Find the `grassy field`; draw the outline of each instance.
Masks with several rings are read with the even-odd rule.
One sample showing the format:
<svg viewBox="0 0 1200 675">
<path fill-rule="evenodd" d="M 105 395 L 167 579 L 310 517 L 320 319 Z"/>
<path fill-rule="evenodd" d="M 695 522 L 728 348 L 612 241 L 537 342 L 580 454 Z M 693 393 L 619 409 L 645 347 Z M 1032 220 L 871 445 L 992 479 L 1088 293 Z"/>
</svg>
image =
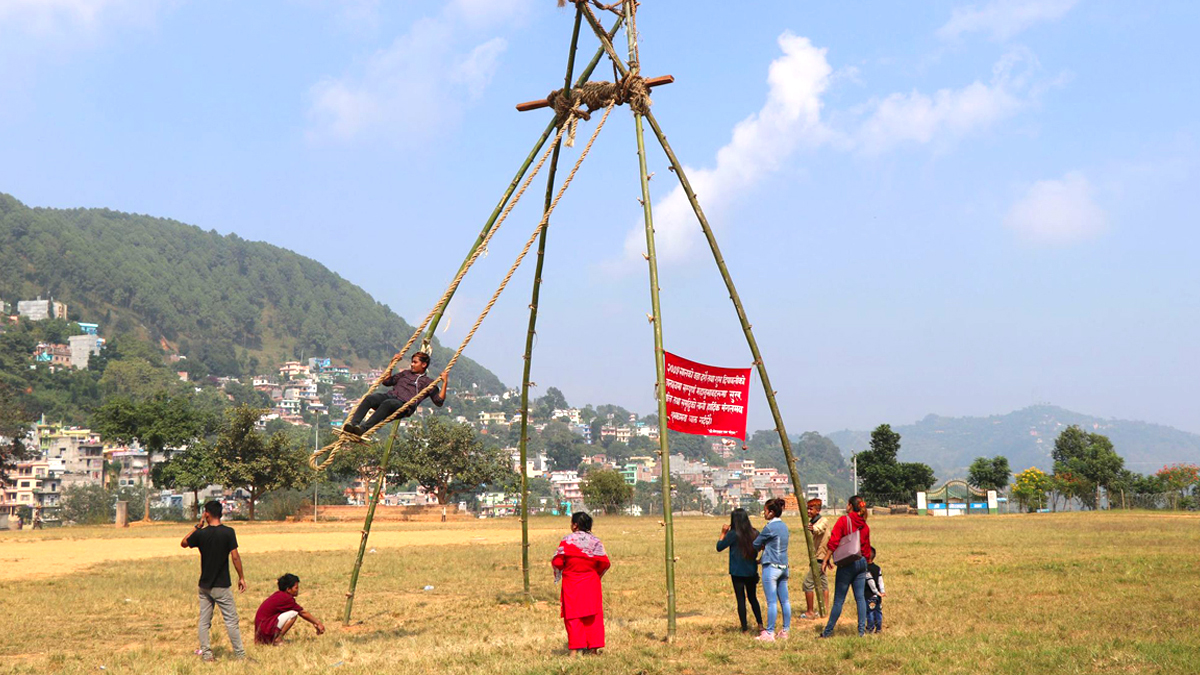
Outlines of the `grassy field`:
<svg viewBox="0 0 1200 675">
<path fill-rule="evenodd" d="M 354 525 L 235 524 L 251 589 L 237 601 L 251 662 L 234 662 L 220 621 L 214 624 L 216 664 L 202 664 L 195 655 L 197 553 L 173 548 L 189 526 L 0 533 L 0 558 L 6 571 L 17 568 L 43 575 L 31 581 L 10 573 L 0 578 L 0 671 L 26 673 L 284 673 L 669 673 L 937 673 L 1200 673 L 1200 517 L 1135 513 L 940 518 L 883 516 L 872 519 L 872 534 L 888 584 L 884 635 L 856 638 L 853 603 L 848 604 L 834 640 L 816 641 L 817 623 L 795 621 L 789 642 L 761 645 L 739 632 L 724 556 L 713 551 L 721 518 L 676 518 L 679 627 L 675 643 L 666 643 L 661 529 L 654 518 L 599 518 L 596 527 L 614 563 L 604 583 L 608 647 L 602 656 L 568 659 L 549 561 L 566 519 L 533 520 L 534 606 L 520 602 L 519 523 L 513 519 L 459 523 L 389 523 L 377 527 L 360 582 L 353 625 L 343 628 L 339 620 L 358 534 Z M 331 629 L 322 637 L 301 621 L 284 648 L 251 645 L 253 611 L 286 570 L 302 577 L 301 602 Z M 59 574 L 54 567 L 70 548 L 82 553 Z M 794 614 L 804 609 L 797 577 L 791 584 Z"/>
</svg>

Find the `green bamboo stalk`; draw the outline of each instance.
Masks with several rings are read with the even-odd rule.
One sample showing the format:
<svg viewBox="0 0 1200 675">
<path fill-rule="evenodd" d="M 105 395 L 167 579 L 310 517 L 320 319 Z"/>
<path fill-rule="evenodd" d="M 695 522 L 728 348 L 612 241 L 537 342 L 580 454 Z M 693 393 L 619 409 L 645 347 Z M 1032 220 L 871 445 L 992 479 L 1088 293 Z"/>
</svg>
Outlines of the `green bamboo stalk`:
<svg viewBox="0 0 1200 675">
<path fill-rule="evenodd" d="M 763 359 L 748 319 L 711 228 L 687 179 L 682 164 L 678 161 L 652 111 L 647 114 L 647 120 L 668 157 L 697 216 L 729 292 L 754 359 L 782 445 L 798 505 L 805 504 L 803 492 L 791 447 Z M 584 14 L 620 74 L 624 76 L 629 71 L 616 55 L 610 40 L 606 40 L 603 30 L 589 12 Z M 804 528 L 810 566 L 815 579 L 819 579 L 820 569 L 816 561 L 814 541 L 810 530 Z M 817 593 L 817 600 L 820 613 L 824 617 L 825 611 L 822 594 Z"/>
<path fill-rule="evenodd" d="M 484 240 L 520 183 L 525 174 L 544 145 L 555 132 L 558 120 L 557 116 L 550 121 L 513 178 L 505 192 L 488 219 L 476 240 L 469 250 L 456 274 L 461 271 Z M 422 351 L 429 353 L 436 329 L 449 304 L 452 294 L 443 307 L 437 311 L 430 323 L 422 340 Z M 604 48 L 600 47 L 596 52 L 587 66 L 575 83 L 576 88 L 586 83 L 604 55 Z M 600 27 L 600 31 L 607 36 L 614 36 L 625 18 L 620 16 L 608 33 Z"/>
<path fill-rule="evenodd" d="M 390 456 L 400 427 L 399 420 L 393 423 L 393 428 L 380 465 L 379 476 L 368 504 L 368 510 L 361 535 L 360 545 L 355 563 L 353 568 L 343 616 L 343 625 L 349 625 L 358 580 L 376 507 L 379 501 L 383 484 L 386 478 Z"/>
<path fill-rule="evenodd" d="M 688 180 L 682 164 L 677 158 L 651 111 L 647 116 L 650 126 L 666 154 L 695 212 L 735 308 L 754 360 L 780 438 L 797 502 L 803 517 L 807 520 L 805 509 L 805 497 L 790 443 L 762 355 L 758 346 L 745 310 L 708 221 Z M 812 532 L 806 527 L 804 531 L 810 566 L 814 579 L 820 579 L 820 566 L 816 558 L 815 544 Z M 823 594 L 816 592 L 819 614 L 825 616 Z"/>
<path fill-rule="evenodd" d="M 661 462 L 660 481 L 662 486 L 665 536 L 664 554 L 667 598 L 667 640 L 673 642 L 676 632 L 675 562 L 671 498 L 671 480 L 666 407 L 665 366 L 659 286 L 648 172 L 645 151 L 642 115 L 633 110 L 646 236 L 656 375 L 657 413 Z M 629 56 L 631 62 L 636 62 L 638 57 L 637 38 L 633 26 L 633 2 L 625 2 L 624 7 Z M 607 48 L 611 52 L 611 41 Z"/>
<path fill-rule="evenodd" d="M 526 343 L 525 344 L 521 402 L 521 423 L 519 447 L 519 468 L 521 479 L 521 509 L 523 590 L 527 603 L 533 600 L 530 588 L 530 573 L 528 517 L 527 435 L 529 411 L 529 394 L 532 351 L 535 332 L 546 241 L 549 224 L 548 220 L 539 236 Z M 582 9 L 577 6 L 563 87 L 570 87 L 582 18 Z M 561 141 L 557 141 L 550 160 L 543 212 L 549 211 L 553 198 L 557 165 L 561 148 Z"/>
</svg>

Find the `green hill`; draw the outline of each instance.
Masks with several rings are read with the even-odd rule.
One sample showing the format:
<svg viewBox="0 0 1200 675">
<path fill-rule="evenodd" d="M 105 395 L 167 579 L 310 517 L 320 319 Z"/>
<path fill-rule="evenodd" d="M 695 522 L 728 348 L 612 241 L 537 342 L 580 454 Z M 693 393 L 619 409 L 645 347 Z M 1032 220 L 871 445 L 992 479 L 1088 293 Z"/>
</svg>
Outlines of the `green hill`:
<svg viewBox="0 0 1200 675">
<path fill-rule="evenodd" d="M 902 436 L 899 460 L 924 462 L 934 468 L 939 480 L 966 476 L 967 467 L 975 457 L 1004 455 L 1015 473 L 1032 466 L 1052 470 L 1051 450 L 1058 435 L 1066 426 L 1075 425 L 1110 437 L 1116 451 L 1125 458 L 1127 468 L 1139 473 L 1152 473 L 1166 464 L 1194 461 L 1200 456 L 1200 436 L 1165 426 L 1143 422 L 1100 418 L 1049 405 L 1035 405 L 1003 415 L 955 418 L 930 415 L 912 425 L 892 426 Z M 846 454 L 868 448 L 870 431 L 846 431 L 827 434 Z"/>
<path fill-rule="evenodd" d="M 17 300 L 51 296 L 66 303 L 71 320 L 99 323 L 104 337 L 133 334 L 158 343 L 167 351 L 189 357 L 189 364 L 201 363 L 210 375 L 251 375 L 272 370 L 277 363 L 306 356 L 327 357 L 354 367 L 383 366 L 414 329 L 385 305 L 315 261 L 279 247 L 204 230 L 172 220 L 99 209 L 33 209 L 0 192 L 0 298 L 15 305 Z M 463 357 L 455 368 L 457 382 L 478 384 L 478 391 L 492 393 L 504 390 L 499 378 L 478 364 Z M 434 365 L 445 364 L 452 352 L 434 343 Z"/>
</svg>

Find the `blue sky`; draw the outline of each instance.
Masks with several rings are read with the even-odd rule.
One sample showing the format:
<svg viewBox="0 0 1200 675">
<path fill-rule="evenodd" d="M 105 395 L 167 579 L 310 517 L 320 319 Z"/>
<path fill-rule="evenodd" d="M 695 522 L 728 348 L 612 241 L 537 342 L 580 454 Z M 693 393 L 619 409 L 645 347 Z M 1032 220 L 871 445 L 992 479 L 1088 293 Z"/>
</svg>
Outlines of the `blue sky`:
<svg viewBox="0 0 1200 675">
<path fill-rule="evenodd" d="M 693 2 L 643 1 L 639 16 L 644 74 L 674 74 L 677 83 L 653 91 L 655 112 L 696 185 L 744 300 L 791 432 L 906 424 L 927 414 L 986 416 L 1045 401 L 1090 414 L 1155 421 L 1200 433 L 1200 245 L 1197 134 L 1200 3 L 1049 0 L 905 3 L 758 2 L 719 12 Z M 416 323 L 435 301 L 547 119 L 547 112 L 516 113 L 514 103 L 542 97 L 561 82 L 572 14 L 547 0 L 188 2 L 117 0 L 0 0 L 0 189 L 34 206 L 111 208 L 169 218 L 278 245 L 315 258 Z M 552 220 L 533 381 L 560 387 L 571 402 L 615 402 L 642 412 L 653 410 L 652 344 L 633 130 L 629 112 L 617 110 Z M 711 257 L 652 138 L 650 142 L 667 348 L 694 360 L 739 367 L 751 360 Z M 461 290 L 440 338 L 456 345 L 540 216 L 540 178 Z M 516 278 L 467 352 L 515 386 L 519 379 L 533 261 Z M 763 397 L 754 395 L 751 427 L 771 425 Z M 585 38 L 579 57 L 588 59 L 596 43 Z"/>
</svg>

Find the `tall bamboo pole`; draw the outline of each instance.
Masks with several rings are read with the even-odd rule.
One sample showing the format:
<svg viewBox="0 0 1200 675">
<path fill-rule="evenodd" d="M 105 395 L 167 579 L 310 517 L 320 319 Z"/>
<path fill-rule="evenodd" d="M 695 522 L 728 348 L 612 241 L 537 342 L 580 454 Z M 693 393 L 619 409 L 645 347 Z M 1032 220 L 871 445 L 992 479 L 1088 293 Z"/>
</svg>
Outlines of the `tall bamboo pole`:
<svg viewBox="0 0 1200 675">
<path fill-rule="evenodd" d="M 526 343 L 525 344 L 521 401 L 521 422 L 519 448 L 519 464 L 521 491 L 522 565 L 523 589 L 526 600 L 531 602 L 528 517 L 527 432 L 528 428 L 530 376 L 532 351 L 535 332 L 546 241 L 549 224 L 548 220 L 539 235 Z M 582 18 L 582 10 L 577 6 L 563 87 L 570 87 Z M 549 166 L 544 204 L 544 211 L 549 211 L 554 195 L 554 186 L 561 145 L 560 139 L 554 147 Z"/>
<path fill-rule="evenodd" d="M 791 446 L 766 369 L 765 364 L 746 314 L 711 228 L 681 165 L 651 110 L 646 116 L 652 129 L 663 148 L 697 216 L 738 315 L 764 389 L 781 442 L 798 505 L 805 504 L 803 492 Z M 623 77 L 628 71 L 593 16 L 589 12 L 585 15 L 605 51 Z M 808 529 L 804 528 L 810 567 L 815 579 L 821 578 L 812 534 Z M 817 593 L 818 609 L 823 617 L 825 612 L 822 594 Z M 801 507 L 802 514 L 807 517 Z"/>
<path fill-rule="evenodd" d="M 379 473 L 372 494 L 368 502 L 368 510 L 361 533 L 360 545 L 352 572 L 343 615 L 343 625 L 349 625 L 358 580 L 376 507 L 379 501 L 386 476 L 391 453 L 400 427 L 398 419 L 393 424 L 393 428 L 380 464 Z"/>
<path fill-rule="evenodd" d="M 549 122 L 536 143 L 520 167 L 485 224 L 479 235 L 469 250 L 458 271 L 462 270 L 486 237 L 536 157 L 557 127 L 557 117 Z M 447 301 L 431 320 L 422 341 L 422 351 L 429 352 L 434 335 L 450 299 L 447 297 Z M 596 52 L 587 66 L 576 81 L 575 86 L 580 86 L 588 80 L 604 54 L 604 48 L 600 47 Z M 601 32 L 611 40 L 624 20 L 624 17 L 619 17 L 610 30 L 606 32 L 601 28 Z"/>
<path fill-rule="evenodd" d="M 735 308 L 750 349 L 780 438 L 797 502 L 802 515 L 807 520 L 805 509 L 805 497 L 788 436 L 766 368 L 745 310 L 711 228 L 686 175 L 683 166 L 678 160 L 651 111 L 647 116 L 650 125 L 666 154 L 695 212 Z M 820 567 L 815 554 L 815 544 L 812 532 L 805 526 L 804 531 L 810 566 L 814 579 L 820 579 Z M 816 593 L 820 616 L 825 616 L 823 594 Z"/>
<path fill-rule="evenodd" d="M 666 407 L 665 362 L 657 264 L 648 173 L 645 152 L 642 115 L 634 109 L 633 114 L 637 147 L 646 237 L 652 316 L 656 378 L 657 415 L 661 463 L 660 480 L 662 486 L 665 536 L 664 553 L 667 599 L 667 640 L 673 642 L 676 631 L 675 564 L 671 499 L 671 480 Z M 635 10 L 633 2 L 624 2 L 624 9 L 630 62 L 636 63 L 638 59 L 636 27 L 633 14 Z"/>
</svg>

